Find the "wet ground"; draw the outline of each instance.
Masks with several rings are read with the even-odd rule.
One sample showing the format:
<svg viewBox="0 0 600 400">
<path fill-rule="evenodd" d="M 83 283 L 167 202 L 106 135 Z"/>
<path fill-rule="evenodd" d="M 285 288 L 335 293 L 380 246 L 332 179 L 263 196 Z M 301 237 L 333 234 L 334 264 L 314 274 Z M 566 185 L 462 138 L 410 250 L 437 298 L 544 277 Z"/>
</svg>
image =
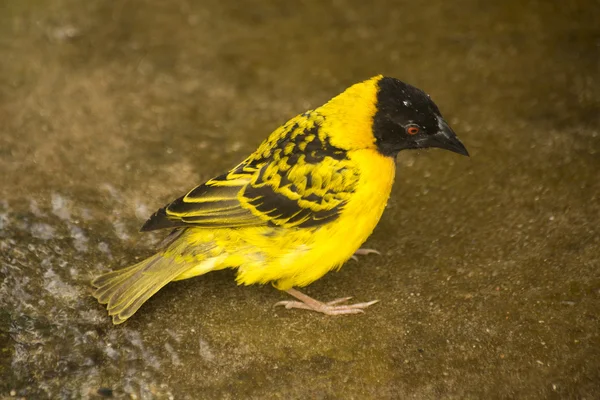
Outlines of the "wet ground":
<svg viewBox="0 0 600 400">
<path fill-rule="evenodd" d="M 7 0 L 0 9 L 0 398 L 139 398 L 214 399 L 218 398 L 419 399 L 513 398 L 526 399 L 591 399 L 600 397 L 600 31 L 598 2 L 507 1 L 491 3 L 478 1 L 280 2 L 56 0 L 52 2 Z M 381 299 L 364 316 L 327 317 L 303 311 L 272 308 L 287 296 L 269 286 L 237 287 L 231 270 L 168 285 L 126 323 L 116 328 L 90 294 L 90 279 L 101 272 L 124 266 L 150 254 L 162 234 L 138 234 L 139 225 L 160 205 L 243 159 L 275 127 L 297 113 L 319 105 L 348 86 L 380 72 L 420 86 L 431 94 L 472 154 L 470 159 L 439 150 L 402 153 L 398 161 L 398 176 L 387 211 L 366 246 L 380 249 L 383 255 L 363 257 L 313 284 L 305 292 L 323 300 L 352 294 L 359 301 Z"/>
</svg>

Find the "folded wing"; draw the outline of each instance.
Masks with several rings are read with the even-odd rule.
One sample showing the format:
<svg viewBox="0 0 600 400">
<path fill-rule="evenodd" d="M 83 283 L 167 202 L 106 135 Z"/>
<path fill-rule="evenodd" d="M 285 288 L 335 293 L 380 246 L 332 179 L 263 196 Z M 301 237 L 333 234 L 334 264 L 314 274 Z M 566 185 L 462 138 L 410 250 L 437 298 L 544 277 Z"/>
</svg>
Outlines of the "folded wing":
<svg viewBox="0 0 600 400">
<path fill-rule="evenodd" d="M 313 112 L 296 117 L 273 133 L 259 148 L 255 153 L 232 170 L 197 187 L 185 195 L 157 211 L 142 227 L 141 231 L 192 226 L 206 228 L 239 228 L 265 225 L 302 228 L 321 225 L 337 218 L 357 185 L 358 173 L 344 151 L 331 145 L 321 128 L 319 116 Z"/>
</svg>

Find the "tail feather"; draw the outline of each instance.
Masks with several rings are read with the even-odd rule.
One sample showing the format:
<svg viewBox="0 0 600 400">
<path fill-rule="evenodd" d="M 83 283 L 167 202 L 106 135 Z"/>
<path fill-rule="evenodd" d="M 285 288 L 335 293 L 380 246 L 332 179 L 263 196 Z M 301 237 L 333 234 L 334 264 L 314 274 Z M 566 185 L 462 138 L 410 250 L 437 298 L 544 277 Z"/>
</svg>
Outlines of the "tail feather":
<svg viewBox="0 0 600 400">
<path fill-rule="evenodd" d="M 102 304 L 107 304 L 108 313 L 113 319 L 113 324 L 120 324 L 130 317 L 153 295 L 169 282 L 193 266 L 186 263 L 176 262 L 172 257 L 162 253 L 158 253 L 143 261 L 130 267 L 105 274 L 98 277 L 91 282 L 96 289 L 92 295 Z"/>
<path fill-rule="evenodd" d="M 123 282 L 140 271 L 141 264 L 139 263 L 130 267 L 105 274 L 98 277 L 92 281 L 92 285 L 97 288 L 94 293 L 94 297 L 98 300 L 100 304 L 108 304 L 111 297 L 118 293 L 120 287 L 123 288 Z"/>
</svg>

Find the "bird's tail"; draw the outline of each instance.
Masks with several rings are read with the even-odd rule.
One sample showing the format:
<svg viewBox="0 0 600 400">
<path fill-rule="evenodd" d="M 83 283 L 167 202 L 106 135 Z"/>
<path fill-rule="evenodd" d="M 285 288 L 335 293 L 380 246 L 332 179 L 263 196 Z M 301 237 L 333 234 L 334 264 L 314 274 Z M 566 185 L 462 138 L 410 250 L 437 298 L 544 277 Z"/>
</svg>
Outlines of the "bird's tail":
<svg viewBox="0 0 600 400">
<path fill-rule="evenodd" d="M 160 252 L 139 263 L 127 268 L 107 273 L 96 278 L 91 283 L 96 289 L 92 295 L 102 304 L 107 304 L 108 314 L 112 317 L 114 325 L 122 323 L 130 317 L 153 295 L 168 283 L 184 272 L 190 269 L 190 265 L 186 263 L 176 262 L 173 256 Z"/>
</svg>

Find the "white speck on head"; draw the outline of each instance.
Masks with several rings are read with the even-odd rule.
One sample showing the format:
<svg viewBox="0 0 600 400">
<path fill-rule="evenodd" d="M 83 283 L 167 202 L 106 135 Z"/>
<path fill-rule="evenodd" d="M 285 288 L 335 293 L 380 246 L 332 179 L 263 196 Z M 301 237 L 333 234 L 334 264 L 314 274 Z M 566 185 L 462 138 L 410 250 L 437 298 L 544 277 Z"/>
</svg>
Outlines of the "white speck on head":
<svg viewBox="0 0 600 400">
<path fill-rule="evenodd" d="M 406 100 L 403 101 L 404 106 L 408 107 L 412 106 L 412 103 L 410 101 Z"/>
<path fill-rule="evenodd" d="M 438 126 L 442 132 L 446 129 L 445 128 L 447 125 L 443 118 L 439 116 L 436 116 L 438 122 Z"/>
</svg>

